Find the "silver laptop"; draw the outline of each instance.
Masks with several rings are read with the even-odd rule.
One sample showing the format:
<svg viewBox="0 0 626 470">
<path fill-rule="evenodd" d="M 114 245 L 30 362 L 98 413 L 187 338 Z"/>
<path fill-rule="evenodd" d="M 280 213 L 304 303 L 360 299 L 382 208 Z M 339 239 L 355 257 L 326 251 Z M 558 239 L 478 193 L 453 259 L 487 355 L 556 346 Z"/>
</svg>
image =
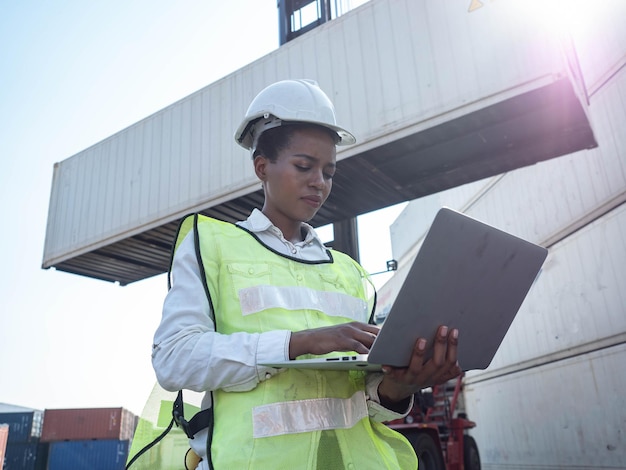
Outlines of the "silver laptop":
<svg viewBox="0 0 626 470">
<path fill-rule="evenodd" d="M 442 325 L 459 329 L 458 362 L 463 371 L 488 368 L 521 305 L 538 274 L 547 255 L 546 249 L 495 228 L 448 208 L 441 208 L 437 214 L 379 333 L 368 354 L 334 353 L 332 357 L 322 356 L 316 358 L 286 361 L 264 365 L 280 368 L 287 367 L 336 370 L 347 369 L 379 370 L 384 365 L 407 367 L 417 338 L 426 338 L 429 343 L 426 353 L 426 360 L 432 356 L 432 346 L 438 327 Z"/>
</svg>

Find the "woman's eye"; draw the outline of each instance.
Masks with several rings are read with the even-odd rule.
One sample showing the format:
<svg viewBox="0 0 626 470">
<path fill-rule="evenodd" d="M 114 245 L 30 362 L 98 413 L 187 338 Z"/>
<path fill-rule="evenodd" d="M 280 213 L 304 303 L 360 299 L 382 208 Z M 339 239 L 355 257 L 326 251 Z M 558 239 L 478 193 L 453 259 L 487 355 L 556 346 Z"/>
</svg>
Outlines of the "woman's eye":
<svg viewBox="0 0 626 470">
<path fill-rule="evenodd" d="M 300 172 L 306 172 L 310 171 L 314 168 L 313 167 L 305 165 L 294 164 L 294 167 Z M 325 170 L 322 174 L 324 179 L 329 180 L 333 178 L 334 176 L 334 172 L 325 172 Z"/>
</svg>

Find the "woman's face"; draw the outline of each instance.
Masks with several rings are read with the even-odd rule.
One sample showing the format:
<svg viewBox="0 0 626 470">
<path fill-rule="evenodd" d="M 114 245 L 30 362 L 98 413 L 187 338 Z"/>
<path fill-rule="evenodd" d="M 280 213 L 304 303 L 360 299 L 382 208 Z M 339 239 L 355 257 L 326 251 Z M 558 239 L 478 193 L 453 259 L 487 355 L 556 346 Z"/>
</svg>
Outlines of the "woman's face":
<svg viewBox="0 0 626 470">
<path fill-rule="evenodd" d="M 282 230 L 285 238 L 290 239 L 300 236 L 300 223 L 311 220 L 326 200 L 331 190 L 333 177 L 336 169 L 336 148 L 332 137 L 324 130 L 311 127 L 295 130 L 289 142 L 288 146 L 278 153 L 276 161 L 272 162 L 264 156 L 257 156 L 254 161 L 256 174 L 262 182 L 265 195 L 263 212 L 276 226 Z"/>
</svg>

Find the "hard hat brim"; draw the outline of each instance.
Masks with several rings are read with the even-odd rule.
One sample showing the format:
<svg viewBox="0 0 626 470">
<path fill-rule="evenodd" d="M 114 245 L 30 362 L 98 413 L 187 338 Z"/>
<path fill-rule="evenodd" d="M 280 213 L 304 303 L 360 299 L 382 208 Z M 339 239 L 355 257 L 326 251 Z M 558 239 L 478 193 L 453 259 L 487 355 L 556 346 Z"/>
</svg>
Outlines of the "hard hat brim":
<svg viewBox="0 0 626 470">
<path fill-rule="evenodd" d="M 282 122 L 289 123 L 296 123 L 311 124 L 327 128 L 337 134 L 338 138 L 336 145 L 342 146 L 347 145 L 351 145 L 356 143 L 356 139 L 353 134 L 341 127 L 327 123 L 322 123 L 318 121 L 308 120 L 290 120 Z M 252 149 L 254 144 L 251 132 L 249 132 L 254 123 L 265 116 L 264 114 L 249 117 L 242 122 L 236 131 L 234 136 L 237 143 L 244 148 L 248 150 Z"/>
</svg>

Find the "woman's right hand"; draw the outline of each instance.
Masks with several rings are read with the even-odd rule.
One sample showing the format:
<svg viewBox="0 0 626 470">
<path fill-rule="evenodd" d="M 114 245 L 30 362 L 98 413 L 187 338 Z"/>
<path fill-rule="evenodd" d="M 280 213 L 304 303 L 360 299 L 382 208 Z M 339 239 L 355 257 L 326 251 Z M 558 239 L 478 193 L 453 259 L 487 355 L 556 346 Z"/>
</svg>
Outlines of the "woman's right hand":
<svg viewBox="0 0 626 470">
<path fill-rule="evenodd" d="M 379 327 L 361 322 L 352 322 L 338 325 L 313 329 L 292 332 L 289 347 L 289 355 L 290 359 L 294 359 L 304 354 L 309 354 L 320 355 L 336 351 L 354 351 L 360 354 L 364 354 L 368 353 L 371 346 L 379 331 Z"/>
</svg>

